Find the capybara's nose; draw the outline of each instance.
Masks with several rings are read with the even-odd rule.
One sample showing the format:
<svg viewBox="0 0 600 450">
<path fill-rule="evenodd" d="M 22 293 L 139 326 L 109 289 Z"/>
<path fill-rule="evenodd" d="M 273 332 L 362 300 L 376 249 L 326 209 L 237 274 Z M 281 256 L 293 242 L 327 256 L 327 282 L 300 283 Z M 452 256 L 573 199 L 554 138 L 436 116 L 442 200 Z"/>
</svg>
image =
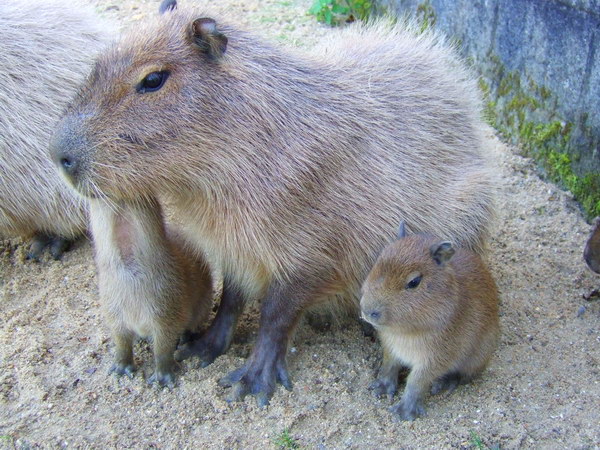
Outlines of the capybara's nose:
<svg viewBox="0 0 600 450">
<path fill-rule="evenodd" d="M 86 141 L 79 131 L 82 120 L 81 116 L 67 116 L 60 122 L 51 139 L 49 145 L 49 149 L 50 155 L 54 163 L 64 175 L 75 181 L 82 169 L 82 161 L 86 158 L 85 153 L 88 146 Z"/>
<path fill-rule="evenodd" d="M 79 167 L 78 160 L 76 156 L 68 150 L 68 146 L 64 139 L 61 139 L 60 133 L 55 133 L 50 143 L 50 154 L 53 161 L 58 168 L 66 175 L 71 178 L 75 178 Z"/>
<path fill-rule="evenodd" d="M 374 325 L 378 323 L 381 318 L 382 314 L 380 310 L 378 309 L 373 309 L 371 310 L 363 311 L 362 314 L 364 320 Z"/>
<path fill-rule="evenodd" d="M 74 157 L 66 155 L 58 155 L 58 164 L 60 168 L 70 176 L 74 177 L 76 174 L 78 165 L 76 160 Z"/>
</svg>

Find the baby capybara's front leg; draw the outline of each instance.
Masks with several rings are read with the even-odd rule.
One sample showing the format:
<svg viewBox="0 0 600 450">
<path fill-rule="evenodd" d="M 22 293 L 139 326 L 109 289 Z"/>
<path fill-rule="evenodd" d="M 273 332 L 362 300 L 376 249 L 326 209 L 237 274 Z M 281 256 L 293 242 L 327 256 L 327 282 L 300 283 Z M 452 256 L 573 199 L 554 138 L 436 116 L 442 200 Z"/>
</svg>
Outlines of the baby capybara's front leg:
<svg viewBox="0 0 600 450">
<path fill-rule="evenodd" d="M 399 373 L 402 368 L 402 364 L 393 357 L 385 347 L 383 353 L 383 360 L 376 379 L 369 386 L 369 390 L 373 391 L 374 395 L 379 398 L 386 396 L 387 398 L 392 399 L 397 390 Z"/>
<path fill-rule="evenodd" d="M 155 367 L 155 371 L 148 380 L 149 384 L 157 383 L 161 386 L 175 387 L 175 373 L 176 365 L 174 355 L 179 337 L 180 333 L 168 328 L 168 324 L 157 330 L 152 337 L 153 341 L 153 347 Z"/>
<path fill-rule="evenodd" d="M 112 366 L 109 373 L 114 373 L 118 376 L 126 375 L 131 378 L 136 370 L 133 358 L 133 346 L 134 334 L 128 331 L 117 329 L 119 330 L 113 330 L 113 338 L 116 347 L 114 364 Z"/>
</svg>

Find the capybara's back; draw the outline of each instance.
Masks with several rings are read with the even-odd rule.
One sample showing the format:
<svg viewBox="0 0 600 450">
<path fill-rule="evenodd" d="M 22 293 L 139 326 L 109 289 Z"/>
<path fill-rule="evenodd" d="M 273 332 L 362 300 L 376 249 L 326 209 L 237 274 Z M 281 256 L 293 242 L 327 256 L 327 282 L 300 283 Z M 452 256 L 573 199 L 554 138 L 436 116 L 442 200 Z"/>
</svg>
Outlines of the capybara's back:
<svg viewBox="0 0 600 450">
<path fill-rule="evenodd" d="M 22 236 L 27 237 L 38 233 L 73 238 L 85 229 L 85 205 L 60 178 L 48 155 L 48 141 L 58 119 L 89 71 L 95 54 L 108 41 L 110 32 L 95 14 L 90 6 L 55 0 L 8 0 L 0 3 L 0 115 L 0 203 L 0 237 Z"/>
<path fill-rule="evenodd" d="M 449 235 L 462 245 L 481 253 L 485 249 L 493 214 L 494 176 L 490 171 L 488 145 L 482 120 L 480 92 L 472 75 L 442 36 L 431 33 L 419 33 L 412 24 L 392 25 L 386 19 L 370 24 L 358 24 L 340 32 L 314 51 L 316 57 L 335 70 L 334 84 L 350 89 L 358 104 L 348 119 L 343 118 L 332 131 L 334 140 L 340 135 L 354 136 L 358 145 L 367 149 L 360 153 L 359 178 L 350 173 L 338 188 L 350 197 L 358 197 L 351 190 L 364 192 L 356 210 L 365 225 L 375 227 L 385 224 L 389 236 L 394 229 L 393 221 L 401 211 L 416 230 Z M 349 95 L 339 88 L 337 101 L 341 102 Z"/>
</svg>

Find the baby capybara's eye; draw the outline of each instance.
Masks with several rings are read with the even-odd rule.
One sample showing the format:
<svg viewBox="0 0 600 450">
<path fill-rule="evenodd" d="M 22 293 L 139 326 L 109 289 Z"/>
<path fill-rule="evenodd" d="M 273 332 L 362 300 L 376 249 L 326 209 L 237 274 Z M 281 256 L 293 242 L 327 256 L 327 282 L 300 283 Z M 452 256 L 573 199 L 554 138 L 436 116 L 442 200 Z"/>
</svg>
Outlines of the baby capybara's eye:
<svg viewBox="0 0 600 450">
<path fill-rule="evenodd" d="M 137 92 L 141 93 L 145 93 L 157 91 L 163 86 L 169 75 L 169 71 L 158 71 L 156 72 L 151 72 L 140 82 L 136 88 Z"/>
</svg>

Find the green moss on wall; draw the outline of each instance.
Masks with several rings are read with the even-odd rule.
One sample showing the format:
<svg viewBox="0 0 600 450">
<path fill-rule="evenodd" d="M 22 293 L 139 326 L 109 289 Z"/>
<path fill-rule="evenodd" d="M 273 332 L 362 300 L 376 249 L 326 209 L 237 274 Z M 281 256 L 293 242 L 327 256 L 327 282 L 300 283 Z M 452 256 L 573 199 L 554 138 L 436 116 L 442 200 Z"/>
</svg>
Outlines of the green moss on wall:
<svg viewBox="0 0 600 450">
<path fill-rule="evenodd" d="M 556 100 L 551 91 L 543 86 L 539 86 L 531 79 L 517 72 L 507 72 L 495 55 L 489 57 L 490 64 L 479 85 L 486 98 L 485 111 L 485 118 L 510 142 L 519 145 L 523 154 L 536 160 L 547 177 L 552 181 L 571 191 L 575 198 L 582 206 L 585 213 L 589 218 L 600 215 L 600 174 L 590 173 L 580 176 L 573 171 L 572 146 L 572 124 L 562 120 L 556 113 Z"/>
</svg>

